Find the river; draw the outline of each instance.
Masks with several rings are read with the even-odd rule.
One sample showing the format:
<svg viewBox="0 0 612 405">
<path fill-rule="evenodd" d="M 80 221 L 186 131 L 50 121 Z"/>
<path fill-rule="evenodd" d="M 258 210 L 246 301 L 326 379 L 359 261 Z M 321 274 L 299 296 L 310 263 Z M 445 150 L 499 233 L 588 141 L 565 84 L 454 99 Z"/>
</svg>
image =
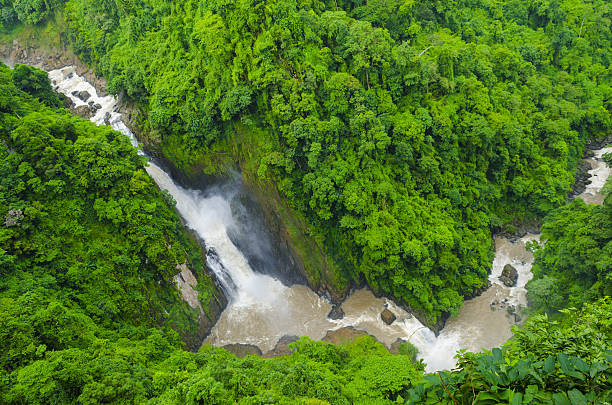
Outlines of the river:
<svg viewBox="0 0 612 405">
<path fill-rule="evenodd" d="M 520 320 L 520 311 L 526 304 L 525 284 L 530 280 L 533 257 L 524 247 L 527 242 L 538 239 L 539 235 L 530 233 L 515 241 L 495 236 L 496 249 L 490 277 L 491 287 L 479 297 L 466 301 L 457 316 L 449 319 L 445 327 L 437 337 L 414 317 L 390 300 L 376 297 L 367 289 L 355 290 L 340 306 L 346 315 L 341 320 L 332 320 L 326 317 L 332 307 L 330 302 L 303 285 L 286 286 L 273 277 L 253 271 L 247 259 L 228 236 L 228 231 L 237 221 L 231 206 L 238 203 L 226 194 L 186 189 L 175 183 L 168 173 L 150 161 L 146 169 L 161 189 L 167 190 L 177 202 L 176 208 L 186 222 L 206 243 L 208 263 L 228 295 L 229 303 L 204 343 L 221 346 L 233 343 L 246 343 L 256 345 L 264 352 L 271 350 L 283 335 L 308 336 L 316 340 L 323 338 L 327 331 L 349 326 L 366 331 L 388 346 L 398 339 L 408 340 L 416 346 L 429 371 L 452 368 L 455 364 L 454 355 L 458 349 L 477 351 L 502 345 L 512 335 L 511 326 Z M 134 146 L 138 147 L 137 140 L 123 122 L 117 101 L 113 96 L 99 97 L 95 88 L 75 73 L 75 68 L 71 66 L 48 72 L 55 89 L 66 95 L 78 106 L 89 104 L 99 107 L 91 120 L 100 125 L 106 123 L 129 137 Z M 611 171 L 600 158 L 604 153 L 612 152 L 612 147 L 595 151 L 595 156 L 589 159 L 591 166 L 591 183 L 579 197 L 590 203 L 602 204 L 603 198 L 600 191 Z M 516 287 L 506 287 L 498 279 L 505 264 L 511 264 L 517 269 L 519 277 Z M 389 308 L 398 318 L 393 324 L 387 325 L 379 318 L 383 308 Z M 81 90 L 90 93 L 87 103 L 77 96 Z"/>
</svg>

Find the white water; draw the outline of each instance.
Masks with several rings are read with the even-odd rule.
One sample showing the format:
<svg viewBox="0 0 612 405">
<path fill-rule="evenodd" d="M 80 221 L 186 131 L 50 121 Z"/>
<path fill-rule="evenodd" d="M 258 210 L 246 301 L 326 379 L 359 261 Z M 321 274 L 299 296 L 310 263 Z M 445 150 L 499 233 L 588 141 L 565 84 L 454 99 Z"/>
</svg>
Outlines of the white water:
<svg viewBox="0 0 612 405">
<path fill-rule="evenodd" d="M 612 153 L 612 147 L 604 147 L 604 148 L 594 151 L 594 156 L 587 159 L 593 169 L 588 172 L 590 175 L 589 179 L 591 183 L 587 185 L 585 191 L 578 196 L 578 198 L 582 198 L 586 203 L 597 204 L 602 204 L 604 197 L 601 193 L 601 191 L 611 173 L 612 169 L 606 165 L 602 158 L 605 153 Z"/>
<path fill-rule="evenodd" d="M 206 195 L 198 191 L 185 189 L 175 184 L 171 177 L 151 161 L 146 170 L 160 187 L 167 190 L 177 202 L 177 208 L 189 227 L 196 231 L 209 248 L 208 261 L 231 301 L 205 342 L 217 345 L 233 343 L 248 343 L 258 345 L 264 352 L 272 349 L 280 337 L 287 335 L 309 336 L 314 339 L 322 339 L 327 331 L 347 326 L 367 331 L 389 347 L 397 338 L 408 340 L 419 349 L 421 358 L 426 362 L 428 371 L 451 368 L 455 365 L 454 354 L 459 349 L 478 351 L 502 345 L 511 335 L 511 326 L 515 319 L 507 313 L 507 306 L 525 306 L 525 285 L 531 278 L 532 255 L 525 249 L 525 243 L 537 239 L 539 235 L 528 235 L 513 243 L 504 238 L 496 237 L 496 254 L 490 277 L 492 287 L 480 296 L 465 303 L 458 316 L 450 319 L 438 338 L 415 318 L 390 300 L 374 297 L 370 291 L 363 289 L 355 292 L 341 305 L 346 317 L 336 322 L 325 317 L 331 308 L 331 303 L 306 287 L 298 285 L 287 287 L 272 277 L 256 273 L 250 267 L 246 259 L 228 237 L 227 230 L 235 221 L 228 200 L 219 195 Z M 102 106 L 91 120 L 100 125 L 106 122 L 129 137 L 134 146 L 138 146 L 134 136 L 121 120 L 117 101 L 113 96 L 99 97 L 94 87 L 76 74 L 73 66 L 48 72 L 55 89 L 71 98 L 77 106 L 86 104 L 71 92 L 85 90 L 92 96 L 89 100 Z M 601 162 L 601 155 L 612 148 L 597 151 L 592 163 L 592 183 L 581 196 L 588 202 L 601 202 L 603 198 L 599 191 L 611 171 Z M 519 272 L 517 287 L 507 288 L 498 279 L 504 265 L 511 263 Z M 383 323 L 379 314 L 386 307 L 396 314 L 397 320 L 390 326 Z M 492 301 L 500 304 L 491 307 Z"/>
</svg>

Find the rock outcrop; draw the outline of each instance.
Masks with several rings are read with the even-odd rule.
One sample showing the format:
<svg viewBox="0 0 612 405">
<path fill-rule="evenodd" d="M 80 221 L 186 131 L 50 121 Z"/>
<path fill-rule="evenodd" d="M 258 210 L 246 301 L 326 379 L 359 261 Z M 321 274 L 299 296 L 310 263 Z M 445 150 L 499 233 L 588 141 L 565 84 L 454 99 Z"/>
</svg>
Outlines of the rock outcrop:
<svg viewBox="0 0 612 405">
<path fill-rule="evenodd" d="M 28 44 L 14 40 L 11 42 L 0 43 L 0 59 L 10 66 L 19 63 L 31 65 L 48 71 L 65 67 L 71 65 L 75 66 L 77 75 L 83 76 L 97 89 L 98 95 L 103 96 L 109 95 L 106 89 L 107 82 L 105 78 L 97 75 L 93 70 L 78 59 L 79 58 L 67 49 L 58 49 L 51 51 L 43 49 L 36 44 Z"/>
<path fill-rule="evenodd" d="M 337 345 L 344 344 L 352 340 L 361 336 L 368 335 L 372 336 L 375 339 L 373 336 L 364 331 L 356 329 L 352 326 L 348 326 L 339 329 L 327 331 L 326 335 L 321 340 L 325 342 L 330 343 Z"/>
<path fill-rule="evenodd" d="M 382 320 L 388 325 L 391 325 L 396 319 L 396 315 L 388 309 L 386 307 L 381 313 L 380 315 Z"/>
<path fill-rule="evenodd" d="M 331 310 L 327 316 L 330 319 L 334 320 L 338 320 L 344 318 L 345 314 L 340 305 L 334 305 Z"/>
<path fill-rule="evenodd" d="M 516 286 L 518 278 L 518 271 L 510 264 L 506 264 L 503 269 L 500 277 L 499 275 L 499 279 L 506 287 L 512 287 Z"/>
<path fill-rule="evenodd" d="M 197 350 L 216 322 L 227 303 L 227 299 L 223 294 L 220 288 L 217 287 L 214 292 L 214 296 L 208 304 L 205 311 L 200 301 L 198 292 L 196 289 L 198 282 L 196 275 L 185 263 L 177 266 L 180 271 L 174 278 L 177 285 L 177 289 L 180 291 L 182 300 L 188 304 L 193 309 L 197 311 L 197 326 L 193 332 L 180 334 L 190 350 Z"/>
<path fill-rule="evenodd" d="M 268 358 L 282 356 L 292 354 L 288 346 L 292 343 L 296 342 L 300 337 L 293 335 L 285 335 L 281 337 L 273 349 L 263 356 Z"/>
<path fill-rule="evenodd" d="M 74 113 L 80 117 L 85 119 L 89 119 L 94 113 L 91 107 L 87 105 L 81 105 L 73 109 Z"/>
</svg>

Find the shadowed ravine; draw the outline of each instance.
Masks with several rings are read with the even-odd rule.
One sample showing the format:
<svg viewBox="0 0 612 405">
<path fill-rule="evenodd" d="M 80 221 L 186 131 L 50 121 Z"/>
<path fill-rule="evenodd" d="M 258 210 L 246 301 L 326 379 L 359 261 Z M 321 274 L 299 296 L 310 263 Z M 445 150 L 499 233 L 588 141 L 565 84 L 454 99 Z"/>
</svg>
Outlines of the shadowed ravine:
<svg viewBox="0 0 612 405">
<path fill-rule="evenodd" d="M 502 237 L 496 237 L 496 254 L 490 278 L 492 286 L 480 296 L 465 303 L 458 316 L 450 319 L 438 337 L 415 318 L 388 299 L 376 298 L 369 290 L 357 290 L 341 305 L 346 317 L 340 320 L 331 320 L 326 317 L 332 307 L 330 302 L 303 285 L 286 286 L 274 277 L 253 271 L 245 255 L 236 247 L 229 235 L 229 230 L 241 229 L 234 214 L 242 210 L 232 209 L 232 204 L 241 204 L 226 193 L 205 192 L 183 188 L 175 183 L 169 174 L 151 162 L 147 168 L 149 175 L 176 200 L 176 207 L 186 222 L 204 241 L 208 250 L 208 262 L 231 301 L 205 342 L 220 346 L 232 343 L 247 343 L 259 346 L 263 352 L 271 350 L 282 335 L 305 335 L 321 340 L 328 330 L 349 326 L 366 331 L 388 346 L 398 339 L 408 340 L 416 346 L 430 371 L 452 367 L 455 363 L 453 356 L 459 348 L 475 351 L 500 345 L 511 336 L 511 325 L 519 320 L 520 309 L 525 305 L 525 285 L 531 277 L 532 256 L 525 248 L 525 242 L 539 238 L 537 234 L 529 234 L 514 242 Z M 48 73 L 56 89 L 71 98 L 76 107 L 87 104 L 72 93 L 82 91 L 88 91 L 92 101 L 100 106 L 91 119 L 98 124 L 106 123 L 130 137 L 136 147 L 138 142 L 122 121 L 117 102 L 112 96 L 98 97 L 94 88 L 75 73 L 71 66 Z M 602 197 L 599 192 L 610 172 L 601 159 L 603 153 L 610 152 L 612 147 L 597 151 L 592 159 L 591 183 L 580 197 L 591 203 L 601 203 Z M 498 279 L 505 264 L 511 264 L 518 270 L 518 281 L 516 287 L 506 287 Z M 391 326 L 383 323 L 379 315 L 386 305 L 398 318 Z M 276 274 L 275 269 L 268 269 L 267 273 Z"/>
</svg>

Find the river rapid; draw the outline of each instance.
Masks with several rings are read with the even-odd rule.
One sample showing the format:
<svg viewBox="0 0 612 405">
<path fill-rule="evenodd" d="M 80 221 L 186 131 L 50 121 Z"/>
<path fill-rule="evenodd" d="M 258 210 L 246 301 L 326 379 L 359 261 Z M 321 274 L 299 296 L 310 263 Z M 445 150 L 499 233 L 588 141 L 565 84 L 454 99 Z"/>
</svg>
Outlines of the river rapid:
<svg viewBox="0 0 612 405">
<path fill-rule="evenodd" d="M 346 316 L 339 320 L 330 320 L 327 315 L 333 307 L 330 302 L 303 285 L 286 286 L 273 277 L 253 271 L 245 256 L 230 239 L 228 232 L 238 221 L 231 205 L 237 203 L 231 194 L 187 189 L 175 183 L 168 173 L 150 161 L 146 169 L 161 189 L 167 190 L 177 202 L 176 207 L 188 226 L 204 240 L 207 250 L 207 261 L 226 293 L 229 303 L 204 343 L 221 346 L 234 343 L 244 343 L 256 345 L 264 352 L 271 350 L 283 335 L 308 336 L 316 340 L 322 339 L 328 331 L 350 326 L 367 332 L 389 347 L 398 339 L 409 341 L 416 346 L 429 371 L 452 368 L 455 364 L 454 354 L 460 349 L 475 351 L 499 346 L 512 336 L 511 326 L 521 320 L 520 310 L 526 306 L 526 284 L 531 278 L 532 255 L 525 247 L 526 243 L 538 239 L 539 234 L 528 234 L 514 241 L 499 236 L 495 237 L 496 250 L 490 277 L 491 287 L 480 296 L 465 302 L 458 315 L 449 319 L 438 337 L 413 316 L 390 300 L 376 297 L 367 289 L 356 290 L 340 305 Z M 91 120 L 99 125 L 107 124 L 128 136 L 134 146 L 138 147 L 137 140 L 122 120 L 118 101 L 112 96 L 100 97 L 94 87 L 76 73 L 74 67 L 68 67 L 50 71 L 49 76 L 55 89 L 69 97 L 76 107 L 88 105 L 97 107 Z M 590 203 L 602 204 L 603 198 L 600 191 L 610 173 L 602 158 L 603 153 L 612 152 L 612 147 L 595 151 L 595 156 L 589 159 L 592 169 L 589 173 L 591 182 L 579 197 Z M 507 287 L 498 279 L 505 264 L 512 264 L 519 273 L 516 287 Z M 386 307 L 398 317 L 390 326 L 381 321 L 380 313 Z M 85 91 L 91 96 L 85 102 L 78 94 Z"/>
</svg>

